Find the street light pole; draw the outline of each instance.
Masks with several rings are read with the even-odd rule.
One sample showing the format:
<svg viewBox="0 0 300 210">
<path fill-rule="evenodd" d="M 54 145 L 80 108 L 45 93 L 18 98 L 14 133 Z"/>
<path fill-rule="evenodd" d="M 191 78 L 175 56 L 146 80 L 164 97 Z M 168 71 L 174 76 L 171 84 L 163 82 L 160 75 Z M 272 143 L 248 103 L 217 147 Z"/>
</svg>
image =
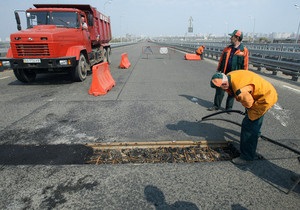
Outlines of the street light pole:
<svg viewBox="0 0 300 210">
<path fill-rule="evenodd" d="M 252 20 L 253 18 L 253 25 L 252 38 L 252 43 L 254 43 L 254 38 L 255 40 L 254 36 L 255 30 L 255 17 L 251 16 L 250 17 Z"/>
<path fill-rule="evenodd" d="M 299 36 L 300 22 L 300 18 L 299 21 L 296 37 L 296 45 L 298 42 Z M 298 9 L 299 9 L 299 5 L 295 4 L 294 6 Z"/>
<path fill-rule="evenodd" d="M 253 44 L 255 40 L 255 17 L 253 17 L 253 22 L 254 20 L 253 27 Z"/>
<path fill-rule="evenodd" d="M 104 14 L 105 12 L 106 4 L 108 4 L 112 3 L 112 0 L 109 0 L 105 2 L 104 5 Z"/>
<path fill-rule="evenodd" d="M 228 22 L 225 21 L 224 24 L 225 22 L 226 30 L 225 28 L 226 32 L 224 39 L 225 39 L 225 43 L 227 43 L 228 37 L 227 39 L 228 33 Z"/>
<path fill-rule="evenodd" d="M 296 40 L 296 45 L 298 43 L 299 35 L 300 23 L 300 19 L 299 22 L 297 31 Z"/>
<path fill-rule="evenodd" d="M 120 36 L 121 34 L 120 38 L 121 44 L 123 40 L 122 39 L 122 35 L 123 37 L 122 32 L 122 18 L 125 16 L 121 15 L 120 18 Z"/>
</svg>

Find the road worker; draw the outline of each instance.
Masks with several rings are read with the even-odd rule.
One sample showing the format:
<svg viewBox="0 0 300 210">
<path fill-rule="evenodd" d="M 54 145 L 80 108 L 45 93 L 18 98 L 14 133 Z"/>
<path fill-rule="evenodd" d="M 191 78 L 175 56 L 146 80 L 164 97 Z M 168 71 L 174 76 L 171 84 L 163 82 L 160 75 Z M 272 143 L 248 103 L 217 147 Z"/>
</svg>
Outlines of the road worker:
<svg viewBox="0 0 300 210">
<path fill-rule="evenodd" d="M 203 59 L 204 61 L 203 55 L 205 47 L 206 46 L 202 45 L 196 50 L 196 54 L 199 55 L 200 55 L 202 61 Z"/>
<path fill-rule="evenodd" d="M 228 34 L 232 37 L 230 39 L 231 43 L 232 44 L 226 47 L 225 47 L 221 55 L 217 69 L 217 71 L 226 74 L 232 71 L 240 69 L 244 69 L 244 70 L 248 69 L 248 50 L 241 42 L 243 38 L 243 33 L 239 30 L 235 30 L 230 34 Z M 216 90 L 214 98 L 214 104 L 212 107 L 208 108 L 209 111 L 213 111 L 218 110 L 221 108 L 222 101 L 224 97 L 224 91 L 220 88 L 216 88 Z M 234 102 L 234 97 L 228 95 L 226 102 L 226 106 L 225 109 L 227 110 L 231 110 L 233 106 Z"/>
<path fill-rule="evenodd" d="M 254 160 L 255 157 L 258 139 L 260 135 L 260 131 L 265 113 L 277 102 L 277 93 L 275 89 L 272 84 L 267 81 L 257 74 L 251 71 L 240 70 L 236 70 L 231 72 L 226 75 L 223 73 L 216 73 L 212 76 L 211 83 L 211 87 L 216 88 L 220 88 L 225 91 L 233 97 L 239 102 L 246 108 L 245 116 L 242 122 L 240 140 L 240 149 L 241 155 L 231 161 L 235 164 L 242 165 L 247 164 Z"/>
</svg>

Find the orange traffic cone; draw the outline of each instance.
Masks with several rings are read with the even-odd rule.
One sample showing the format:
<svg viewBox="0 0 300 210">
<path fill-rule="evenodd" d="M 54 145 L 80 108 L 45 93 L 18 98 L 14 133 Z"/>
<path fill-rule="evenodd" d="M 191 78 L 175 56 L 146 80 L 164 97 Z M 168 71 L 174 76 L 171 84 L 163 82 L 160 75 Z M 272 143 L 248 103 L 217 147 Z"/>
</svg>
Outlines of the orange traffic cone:
<svg viewBox="0 0 300 210">
<path fill-rule="evenodd" d="M 106 62 L 104 62 L 93 66 L 92 71 L 92 83 L 89 90 L 89 94 L 96 96 L 103 95 L 104 95 L 115 86 L 115 82 L 112 76 L 111 75 L 108 63 Z"/>
<path fill-rule="evenodd" d="M 119 68 L 121 68 L 125 69 L 126 67 L 126 69 L 130 67 L 131 64 L 130 63 L 128 59 L 127 53 L 123 53 L 121 56 L 121 60 L 120 63 Z"/>
</svg>

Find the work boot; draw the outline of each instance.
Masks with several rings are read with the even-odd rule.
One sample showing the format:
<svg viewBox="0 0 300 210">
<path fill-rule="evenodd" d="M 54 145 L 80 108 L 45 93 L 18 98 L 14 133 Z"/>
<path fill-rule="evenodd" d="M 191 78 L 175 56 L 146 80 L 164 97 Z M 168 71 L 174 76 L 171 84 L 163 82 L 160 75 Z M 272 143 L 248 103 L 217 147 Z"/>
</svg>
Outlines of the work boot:
<svg viewBox="0 0 300 210">
<path fill-rule="evenodd" d="M 248 161 L 243 159 L 239 157 L 232 159 L 232 161 L 231 162 L 237 165 L 241 165 L 241 166 L 250 164 L 251 162 L 252 164 L 252 161 Z"/>
<path fill-rule="evenodd" d="M 215 111 L 219 110 L 219 108 L 215 106 L 213 106 L 207 109 L 209 111 Z"/>
</svg>

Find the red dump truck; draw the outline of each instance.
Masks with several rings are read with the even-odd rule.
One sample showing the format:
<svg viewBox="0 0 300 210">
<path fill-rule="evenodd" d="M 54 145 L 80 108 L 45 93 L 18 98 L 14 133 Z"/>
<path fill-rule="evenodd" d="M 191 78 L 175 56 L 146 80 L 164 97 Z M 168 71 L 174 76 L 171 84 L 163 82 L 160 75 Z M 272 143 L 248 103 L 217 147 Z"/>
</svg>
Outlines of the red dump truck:
<svg viewBox="0 0 300 210">
<path fill-rule="evenodd" d="M 89 5 L 61 4 L 34 4 L 35 8 L 31 8 L 25 11 L 16 10 L 15 14 L 17 25 L 19 31 L 10 35 L 10 47 L 5 57 L 0 58 L 0 68 L 9 68 L 13 69 L 15 75 L 18 80 L 25 83 L 29 83 L 34 81 L 37 74 L 56 72 L 58 73 L 63 72 L 69 73 L 74 81 L 84 81 L 92 66 L 98 63 L 105 62 L 110 63 L 110 55 L 111 51 L 110 42 L 112 36 L 111 33 L 110 18 L 97 11 L 97 9 Z M 22 30 L 19 12 L 24 12 L 27 20 L 27 25 L 26 29 Z M 85 19 L 85 24 L 82 20 Z"/>
</svg>

